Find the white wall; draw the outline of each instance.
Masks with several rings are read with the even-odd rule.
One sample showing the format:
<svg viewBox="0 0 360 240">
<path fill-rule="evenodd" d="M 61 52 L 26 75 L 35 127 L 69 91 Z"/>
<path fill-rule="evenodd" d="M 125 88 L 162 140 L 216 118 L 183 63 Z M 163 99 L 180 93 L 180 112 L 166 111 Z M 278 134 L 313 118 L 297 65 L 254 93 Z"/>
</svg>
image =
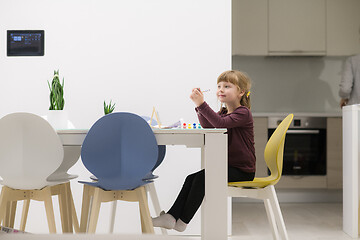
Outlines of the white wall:
<svg viewBox="0 0 360 240">
<path fill-rule="evenodd" d="M 52 79 L 53 70 L 60 69 L 60 78 L 65 77 L 65 108 L 68 112 L 71 121 L 79 128 L 89 128 L 103 113 L 103 100 L 116 102 L 116 111 L 128 111 L 143 115 L 150 115 L 154 105 L 157 109 L 164 124 L 169 124 L 181 118 L 190 123 L 197 122 L 193 104 L 188 98 L 192 87 L 212 88 L 212 92 L 207 95 L 207 99 L 213 107 L 217 106 L 215 95 L 216 78 L 223 71 L 231 68 L 231 30 L 230 1 L 216 0 L 185 0 L 181 1 L 161 0 L 91 0 L 1 0 L 0 8 L 0 117 L 12 112 L 25 111 L 45 115 L 49 106 L 49 94 L 47 81 Z M 167 210 L 177 194 L 184 178 L 187 174 L 200 168 L 199 158 L 200 154 L 199 150 L 180 147 L 169 147 L 167 157 L 156 173 L 160 175 L 157 185 L 162 206 Z M 45 30 L 45 57 L 6 57 L 6 30 L 22 30 L 24 29 Z M 137 212 L 131 210 L 133 206 L 124 205 L 127 214 L 120 216 L 115 231 L 128 233 L 139 232 L 140 227 Z M 41 205 L 34 204 L 29 213 L 28 231 L 42 233 L 47 231 L 44 212 Z M 77 209 L 80 215 L 82 187 L 75 180 L 72 185 Z M 102 210 L 97 232 L 107 232 L 108 210 L 105 206 Z M 79 179 L 87 180 L 88 174 L 80 163 L 69 171 L 80 175 Z M 199 232 L 199 215 L 186 233 L 190 234 Z"/>
</svg>

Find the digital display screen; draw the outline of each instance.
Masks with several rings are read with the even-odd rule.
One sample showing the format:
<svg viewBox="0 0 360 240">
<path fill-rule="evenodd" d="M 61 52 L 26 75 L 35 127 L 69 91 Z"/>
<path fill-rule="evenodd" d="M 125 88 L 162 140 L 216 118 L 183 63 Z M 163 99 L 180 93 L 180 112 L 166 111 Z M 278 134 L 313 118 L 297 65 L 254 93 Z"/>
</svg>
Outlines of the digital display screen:
<svg viewBox="0 0 360 240">
<path fill-rule="evenodd" d="M 294 119 L 294 126 L 301 126 L 301 120 L 299 119 Z"/>
<path fill-rule="evenodd" d="M 7 30 L 7 56 L 44 56 L 44 30 Z"/>
</svg>

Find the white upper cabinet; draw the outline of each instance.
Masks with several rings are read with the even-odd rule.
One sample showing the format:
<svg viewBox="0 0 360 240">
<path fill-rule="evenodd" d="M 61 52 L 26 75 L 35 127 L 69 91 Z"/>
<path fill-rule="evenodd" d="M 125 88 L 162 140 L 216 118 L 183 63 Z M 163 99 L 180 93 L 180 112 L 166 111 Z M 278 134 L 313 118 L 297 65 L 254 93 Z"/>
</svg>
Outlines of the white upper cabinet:
<svg viewBox="0 0 360 240">
<path fill-rule="evenodd" d="M 326 4 L 325 0 L 269 0 L 268 16 L 269 22 L 269 34 L 268 51 L 269 55 L 326 55 Z"/>
<path fill-rule="evenodd" d="M 268 0 L 232 0 L 232 55 L 267 55 L 268 53 Z"/>
<path fill-rule="evenodd" d="M 360 53 L 360 9 L 360 0 L 327 0 L 327 55 L 334 56 L 346 56 L 355 54 Z"/>
<path fill-rule="evenodd" d="M 259 55 L 263 56 L 270 55 L 310 55 L 346 56 L 360 53 L 360 0 L 232 0 L 232 51 L 233 55 Z"/>
</svg>

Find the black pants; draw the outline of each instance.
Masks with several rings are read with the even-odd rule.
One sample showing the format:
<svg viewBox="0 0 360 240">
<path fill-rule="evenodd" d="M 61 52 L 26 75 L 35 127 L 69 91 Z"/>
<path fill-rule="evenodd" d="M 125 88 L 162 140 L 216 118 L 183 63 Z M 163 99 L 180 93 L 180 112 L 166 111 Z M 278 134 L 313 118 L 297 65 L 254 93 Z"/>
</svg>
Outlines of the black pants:
<svg viewBox="0 0 360 240">
<path fill-rule="evenodd" d="M 178 196 L 173 205 L 168 212 L 168 213 L 172 215 L 176 220 L 180 218 L 183 222 L 188 224 L 191 220 L 200 206 L 203 200 L 205 193 L 205 170 L 201 170 L 197 172 L 187 176 L 184 183 L 182 188 Z M 254 179 L 255 173 L 250 173 L 244 172 L 238 169 L 229 166 L 228 171 L 228 182 L 243 181 L 251 181 Z"/>
</svg>

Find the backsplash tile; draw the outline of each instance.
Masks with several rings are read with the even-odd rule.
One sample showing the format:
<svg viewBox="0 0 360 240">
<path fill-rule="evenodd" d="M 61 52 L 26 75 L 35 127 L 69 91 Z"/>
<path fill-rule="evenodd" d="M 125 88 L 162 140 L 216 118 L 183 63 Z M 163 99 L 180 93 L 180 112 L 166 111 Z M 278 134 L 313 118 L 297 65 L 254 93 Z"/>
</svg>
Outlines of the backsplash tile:
<svg viewBox="0 0 360 240">
<path fill-rule="evenodd" d="M 252 110 L 254 113 L 269 112 L 303 112 L 326 113 L 340 113 L 341 111 L 339 104 L 340 99 L 338 95 L 339 85 L 343 67 L 346 57 L 272 57 L 250 56 L 233 56 L 232 61 L 233 69 L 244 71 L 251 77 L 252 81 L 251 99 L 252 105 Z"/>
</svg>

